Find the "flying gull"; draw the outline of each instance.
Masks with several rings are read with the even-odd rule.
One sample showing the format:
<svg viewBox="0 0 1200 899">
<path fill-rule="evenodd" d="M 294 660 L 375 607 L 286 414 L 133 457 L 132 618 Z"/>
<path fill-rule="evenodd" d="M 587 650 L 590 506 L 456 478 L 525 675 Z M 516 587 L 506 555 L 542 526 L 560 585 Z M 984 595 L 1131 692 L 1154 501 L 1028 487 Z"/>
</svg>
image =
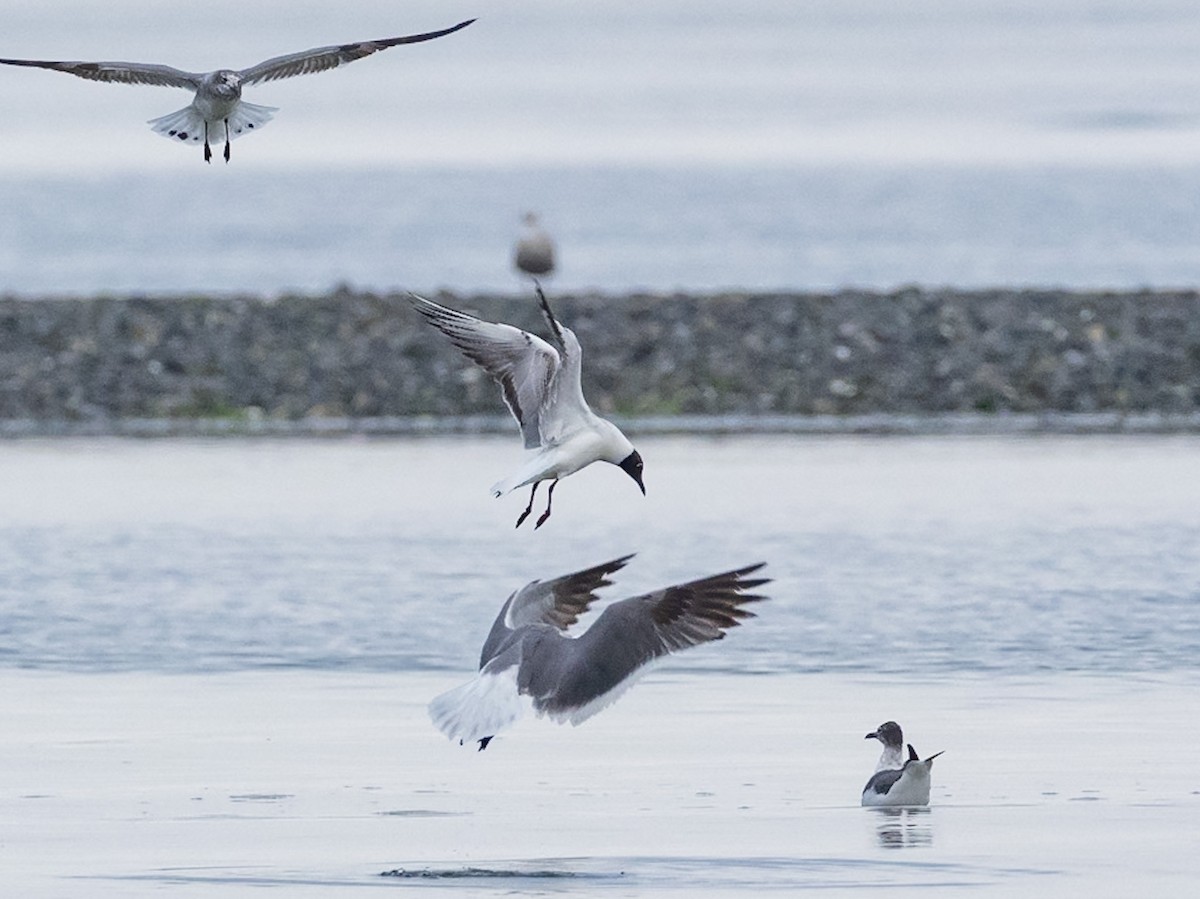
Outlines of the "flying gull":
<svg viewBox="0 0 1200 899">
<path fill-rule="evenodd" d="M 422 42 L 448 35 L 471 24 L 473 18 L 449 28 L 427 33 L 322 47 L 272 58 L 243 70 L 221 69 L 206 73 L 187 72 L 165 65 L 117 62 L 44 61 L 0 58 L 0 63 L 57 70 L 94 81 L 184 88 L 196 92 L 192 103 L 183 109 L 149 121 L 154 131 L 168 138 L 186 143 L 203 143 L 205 161 L 211 162 L 210 140 L 220 139 L 223 128 L 225 162 L 230 160 L 230 141 L 264 126 L 278 109 L 244 102 L 241 98 L 243 86 L 333 69 L 393 46 Z"/>
<path fill-rule="evenodd" d="M 876 730 L 866 735 L 864 739 L 878 739 L 883 745 L 883 750 L 874 771 L 893 770 L 903 768 L 904 758 L 903 750 L 904 746 L 902 728 L 894 721 L 887 721 Z"/>
<path fill-rule="evenodd" d="M 555 247 L 550 237 L 539 225 L 537 216 L 532 211 L 524 215 L 522 229 L 515 248 L 513 262 L 518 271 L 531 276 L 545 276 L 551 274 L 555 267 Z"/>
<path fill-rule="evenodd" d="M 910 743 L 908 747 L 908 758 L 899 769 L 878 770 L 865 785 L 860 803 L 865 807 L 925 806 L 929 804 L 932 762 L 943 752 L 937 752 L 922 761 Z"/>
<path fill-rule="evenodd" d="M 478 364 L 501 386 L 503 399 L 519 424 L 528 454 L 525 462 L 513 475 L 491 486 L 495 497 L 532 484 L 529 504 L 515 522 L 518 528 L 531 513 L 540 481 L 551 480 L 545 512 L 536 520 L 535 530 L 550 517 L 553 492 L 558 481 L 599 460 L 611 463 L 625 471 L 645 494 L 642 457 L 614 424 L 592 413 L 583 395 L 581 384 L 581 347 L 574 333 L 556 320 L 539 285 L 534 285 L 555 345 L 511 325 L 489 322 L 412 295 L 413 306 L 471 360 Z"/>
<path fill-rule="evenodd" d="M 538 715 L 577 725 L 614 702 L 649 663 L 672 652 L 723 638 L 726 630 L 755 615 L 742 606 L 766 598 L 748 591 L 769 582 L 766 578 L 752 576 L 764 562 L 610 604 L 578 638 L 565 633 L 596 599 L 595 591 L 612 583 L 607 577 L 631 560 L 632 555 L 548 581 L 535 580 L 513 593 L 503 605 L 482 648 L 479 673 L 472 681 L 436 697 L 429 705 L 430 716 L 440 731 L 461 743 L 477 740 L 482 751 L 497 732 L 515 722 L 529 703 Z"/>
</svg>

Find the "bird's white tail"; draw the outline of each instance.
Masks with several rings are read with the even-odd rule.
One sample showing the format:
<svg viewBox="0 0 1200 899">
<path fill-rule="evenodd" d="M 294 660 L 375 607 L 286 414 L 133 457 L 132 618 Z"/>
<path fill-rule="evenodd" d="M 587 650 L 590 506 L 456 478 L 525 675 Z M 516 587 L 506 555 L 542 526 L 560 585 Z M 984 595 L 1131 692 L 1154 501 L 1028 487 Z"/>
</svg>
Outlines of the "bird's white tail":
<svg viewBox="0 0 1200 899">
<path fill-rule="evenodd" d="M 432 721 L 447 737 L 467 742 L 490 737 L 512 724 L 521 716 L 526 704 L 518 692 L 516 681 L 517 668 L 513 666 L 497 673 L 482 672 L 471 681 L 434 698 L 427 707 Z"/>
<path fill-rule="evenodd" d="M 150 120 L 149 124 L 155 132 L 167 138 L 181 142 L 198 144 L 204 141 L 205 133 L 205 123 L 203 118 L 194 107 L 190 105 L 172 113 Z M 215 140 L 215 135 L 210 135 L 210 141 Z"/>
<path fill-rule="evenodd" d="M 229 125 L 230 138 L 234 139 L 260 129 L 273 118 L 273 114 L 279 108 L 252 104 L 241 100 L 228 119 Z"/>
<path fill-rule="evenodd" d="M 153 131 L 169 139 L 186 143 L 201 144 L 205 137 L 205 120 L 194 106 L 189 105 L 177 111 L 149 121 Z M 231 140 L 260 129 L 271 120 L 277 108 L 253 104 L 241 101 L 228 117 L 229 136 Z M 225 139 L 225 121 L 219 121 L 208 125 L 208 139 L 211 144 L 223 143 Z"/>
</svg>

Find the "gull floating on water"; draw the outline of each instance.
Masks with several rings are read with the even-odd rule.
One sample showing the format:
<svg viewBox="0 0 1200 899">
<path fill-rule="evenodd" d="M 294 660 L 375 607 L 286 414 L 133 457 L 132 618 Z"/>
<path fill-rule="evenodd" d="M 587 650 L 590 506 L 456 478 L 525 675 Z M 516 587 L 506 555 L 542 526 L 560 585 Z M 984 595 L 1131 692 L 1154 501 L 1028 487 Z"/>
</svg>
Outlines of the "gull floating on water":
<svg viewBox="0 0 1200 899">
<path fill-rule="evenodd" d="M 551 480 L 545 512 L 536 520 L 535 530 L 550 517 L 553 492 L 558 481 L 599 460 L 611 463 L 625 471 L 645 494 L 642 457 L 614 424 L 594 414 L 584 398 L 581 385 L 581 347 L 574 333 L 556 320 L 539 285 L 536 291 L 555 346 L 530 333 L 506 324 L 488 322 L 413 295 L 412 304 L 429 322 L 445 334 L 458 349 L 487 372 L 500 385 L 504 401 L 519 424 L 528 455 L 524 464 L 511 476 L 491 486 L 495 497 L 532 484 L 528 505 L 516 521 L 517 528 L 530 515 L 538 487 L 543 480 Z"/>
<path fill-rule="evenodd" d="M 902 728 L 894 721 L 887 721 L 876 730 L 866 735 L 864 739 L 878 739 L 883 745 L 883 749 L 874 771 L 895 770 L 902 768 L 905 760 L 903 752 L 904 746 Z"/>
<path fill-rule="evenodd" d="M 472 19 L 442 30 L 420 34 L 322 47 L 273 58 L 242 70 L 221 69 L 206 73 L 187 72 L 166 65 L 116 62 L 48 61 L 0 58 L 2 64 L 43 68 L 63 72 L 94 81 L 184 88 L 196 92 L 190 106 L 148 122 L 155 132 L 171 139 L 187 143 L 203 143 L 205 160 L 211 162 L 210 139 L 219 140 L 223 128 L 225 162 L 230 160 L 230 141 L 260 128 L 268 122 L 277 108 L 248 103 L 241 99 L 243 86 L 333 69 L 393 46 L 423 42 L 447 35 L 471 25 Z"/>
<path fill-rule="evenodd" d="M 865 807 L 887 807 L 928 806 L 930 795 L 932 762 L 944 752 L 938 752 L 922 760 L 910 743 L 907 747 L 909 757 L 899 767 L 879 770 L 874 773 L 863 789 L 861 803 Z"/>
<path fill-rule="evenodd" d="M 543 276 L 551 274 L 555 267 L 555 247 L 550 237 L 539 225 L 537 217 L 533 212 L 525 213 L 521 232 L 514 253 L 514 264 L 518 271 L 531 276 Z"/>
<path fill-rule="evenodd" d="M 595 591 L 612 583 L 607 577 L 631 560 L 632 555 L 549 581 L 535 580 L 512 594 L 501 609 L 482 648 L 479 674 L 471 681 L 433 699 L 428 709 L 435 725 L 452 740 L 477 741 L 482 751 L 497 732 L 515 722 L 530 702 L 537 715 L 577 725 L 614 702 L 647 664 L 672 652 L 723 638 L 726 630 L 755 615 L 742 606 L 766 597 L 748 592 L 770 580 L 751 576 L 764 562 L 610 604 L 588 629 L 575 639 L 565 633 L 596 599 Z"/>
</svg>

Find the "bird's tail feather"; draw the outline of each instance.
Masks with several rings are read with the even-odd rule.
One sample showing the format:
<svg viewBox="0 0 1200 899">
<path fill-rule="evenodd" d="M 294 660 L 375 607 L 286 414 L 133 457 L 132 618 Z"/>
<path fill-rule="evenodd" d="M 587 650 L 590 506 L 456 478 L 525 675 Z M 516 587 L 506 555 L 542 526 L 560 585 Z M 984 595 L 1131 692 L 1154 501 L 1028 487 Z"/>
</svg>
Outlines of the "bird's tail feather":
<svg viewBox="0 0 1200 899">
<path fill-rule="evenodd" d="M 148 123 L 155 132 L 170 139 L 182 142 L 200 144 L 205 138 L 205 123 L 203 118 L 193 106 L 190 105 L 179 110 L 151 120 Z M 210 141 L 214 139 L 215 135 L 210 135 Z"/>
<path fill-rule="evenodd" d="M 190 105 L 172 113 L 150 120 L 149 124 L 156 133 L 173 140 L 196 144 L 203 142 L 205 135 L 205 120 L 194 106 Z M 228 117 L 229 136 L 231 140 L 260 129 L 271 119 L 277 108 L 253 104 L 241 101 Z M 208 140 L 213 144 L 225 141 L 225 122 L 215 122 L 208 125 Z"/>
<path fill-rule="evenodd" d="M 512 724 L 521 716 L 526 704 L 519 694 L 516 681 L 517 667 L 512 667 L 496 673 L 483 671 L 471 681 L 435 697 L 429 704 L 429 714 L 435 726 L 449 738 L 467 742 L 490 737 Z"/>
<path fill-rule="evenodd" d="M 260 129 L 273 118 L 273 115 L 277 108 L 248 103 L 242 100 L 228 118 L 230 138 L 234 139 Z"/>
</svg>

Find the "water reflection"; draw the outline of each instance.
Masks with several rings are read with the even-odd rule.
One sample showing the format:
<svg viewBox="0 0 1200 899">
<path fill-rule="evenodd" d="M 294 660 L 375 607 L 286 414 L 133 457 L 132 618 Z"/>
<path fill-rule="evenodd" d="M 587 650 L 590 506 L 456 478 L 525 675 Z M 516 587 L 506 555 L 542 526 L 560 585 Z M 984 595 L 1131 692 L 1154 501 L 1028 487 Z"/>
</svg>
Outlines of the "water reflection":
<svg viewBox="0 0 1200 899">
<path fill-rule="evenodd" d="M 876 835 L 880 848 L 893 849 L 932 845 L 933 841 L 931 810 L 926 807 L 913 807 L 911 808 L 880 808 L 870 810 L 879 816 Z"/>
</svg>

